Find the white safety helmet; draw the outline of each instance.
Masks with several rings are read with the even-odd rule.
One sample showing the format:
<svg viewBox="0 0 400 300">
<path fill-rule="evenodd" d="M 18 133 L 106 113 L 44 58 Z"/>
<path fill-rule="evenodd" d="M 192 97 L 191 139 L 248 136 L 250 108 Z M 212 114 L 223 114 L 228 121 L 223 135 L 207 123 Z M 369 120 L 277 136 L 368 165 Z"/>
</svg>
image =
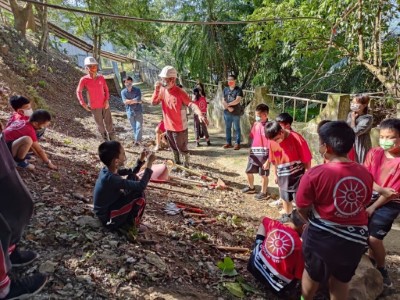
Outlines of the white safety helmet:
<svg viewBox="0 0 400 300">
<path fill-rule="evenodd" d="M 98 63 L 94 57 L 90 56 L 88 58 L 87 56 L 84 60 L 84 66 L 93 65 L 98 65 Z"/>
<path fill-rule="evenodd" d="M 171 66 L 165 66 L 162 70 L 159 75 L 159 77 L 166 78 L 177 78 L 177 72 L 175 68 Z"/>
</svg>

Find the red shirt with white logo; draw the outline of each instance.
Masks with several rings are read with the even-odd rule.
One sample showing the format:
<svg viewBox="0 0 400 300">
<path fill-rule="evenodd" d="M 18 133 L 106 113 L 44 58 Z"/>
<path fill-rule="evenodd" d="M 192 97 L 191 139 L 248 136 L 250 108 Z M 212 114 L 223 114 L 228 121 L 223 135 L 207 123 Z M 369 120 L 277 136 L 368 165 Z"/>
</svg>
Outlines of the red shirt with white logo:
<svg viewBox="0 0 400 300">
<path fill-rule="evenodd" d="M 364 165 L 372 175 L 375 181 L 378 185 L 382 187 L 386 187 L 395 189 L 400 194 L 400 157 L 390 158 L 385 157 L 385 152 L 381 147 L 377 147 L 371 149 L 367 154 Z M 400 199 L 395 199 L 392 201 L 400 202 Z"/>
<path fill-rule="evenodd" d="M 203 96 L 201 96 L 198 100 L 194 101 L 194 104 L 197 105 L 200 110 L 203 114 L 206 114 L 207 112 L 207 102 L 205 97 Z"/>
<path fill-rule="evenodd" d="M 162 108 L 164 125 L 166 130 L 178 132 L 186 130 L 188 128 L 186 112 L 186 108 L 191 102 L 189 95 L 182 89 L 176 86 L 169 89 L 162 87 L 158 89 L 155 89 L 154 93 L 152 97 L 152 103 L 153 105 L 157 104 L 161 102 Z"/>
<path fill-rule="evenodd" d="M 4 127 L 7 127 L 11 125 L 11 123 L 15 122 L 16 121 L 21 120 L 28 121 L 29 119 L 29 117 L 24 115 L 25 114 L 21 114 L 17 112 L 14 112 L 11 116 L 7 122 L 6 126 Z"/>
<path fill-rule="evenodd" d="M 8 127 L 3 131 L 4 137 L 6 142 L 12 142 L 24 136 L 28 136 L 32 139 L 33 143 L 37 141 L 36 131 L 32 125 L 29 121 L 22 120 L 18 120 L 14 122 Z"/>
<path fill-rule="evenodd" d="M 311 152 L 305 139 L 301 135 L 291 130 L 289 134 L 282 142 L 278 143 L 271 140 L 270 142 L 269 159 L 277 168 L 278 185 L 283 191 L 296 192 L 300 179 L 305 171 L 304 164 L 310 162 L 312 158 Z"/>
<path fill-rule="evenodd" d="M 364 166 L 354 162 L 331 162 L 311 168 L 302 178 L 296 196 L 296 203 L 297 207 L 302 208 L 312 206 L 312 212 L 315 218 L 323 221 L 328 225 L 346 225 L 363 226 L 368 224 L 368 216 L 365 210 L 366 206 L 371 200 L 373 180 L 372 176 Z"/>
<path fill-rule="evenodd" d="M 301 279 L 304 267 L 304 260 L 302 250 L 302 242 L 297 232 L 291 228 L 282 224 L 278 221 L 265 217 L 262 222 L 265 229 L 265 240 L 255 248 L 253 253 L 255 253 L 254 266 L 263 276 L 268 284 L 274 289 L 279 292 L 282 289 L 294 279 Z"/>
<path fill-rule="evenodd" d="M 85 105 L 85 101 L 84 101 L 82 93 L 85 88 L 88 92 L 89 101 L 91 109 L 97 109 L 104 108 L 106 102 L 109 98 L 109 92 L 108 87 L 105 80 L 103 76 L 98 74 L 94 79 L 89 74 L 81 78 L 76 91 L 77 96 L 81 105 Z"/>
</svg>

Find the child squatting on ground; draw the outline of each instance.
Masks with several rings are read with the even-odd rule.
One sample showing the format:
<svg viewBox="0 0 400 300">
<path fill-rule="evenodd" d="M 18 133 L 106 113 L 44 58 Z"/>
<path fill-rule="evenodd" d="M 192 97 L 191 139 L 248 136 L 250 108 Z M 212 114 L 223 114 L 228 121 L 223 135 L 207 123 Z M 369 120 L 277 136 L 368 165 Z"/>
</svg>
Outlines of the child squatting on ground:
<svg viewBox="0 0 400 300">
<path fill-rule="evenodd" d="M 131 229 L 132 227 L 139 228 L 146 204 L 145 196 L 144 192 L 151 177 L 152 172 L 151 168 L 155 158 L 154 153 L 148 153 L 144 150 L 142 151 L 135 167 L 131 168 L 123 168 L 126 160 L 126 155 L 123 147 L 118 141 L 108 141 L 102 143 L 98 149 L 100 160 L 104 163 L 105 167 L 100 170 L 99 176 L 96 182 L 93 194 L 94 200 L 94 211 L 97 216 L 105 227 L 111 229 Z M 139 181 L 137 174 L 143 165 L 145 169 L 142 177 Z M 127 176 L 126 180 L 121 176 Z"/>
<path fill-rule="evenodd" d="M 255 116 L 256 123 L 254 123 L 250 133 L 251 147 L 246 170 L 248 184 L 249 185 L 242 190 L 243 193 L 251 194 L 255 193 L 254 180 L 254 174 L 258 173 L 261 177 L 262 183 L 261 191 L 255 197 L 256 200 L 262 200 L 268 198 L 267 192 L 269 171 L 269 140 L 265 137 L 264 128 L 265 125 L 268 120 L 269 107 L 265 104 L 260 104 L 256 107 Z"/>
<path fill-rule="evenodd" d="M 330 299 L 347 299 L 348 293 L 348 284 L 353 276 L 362 256 L 366 249 L 368 236 L 368 216 L 365 208 L 371 200 L 373 181 L 372 176 L 365 167 L 348 159 L 347 154 L 353 146 L 355 138 L 355 134 L 351 127 L 343 121 L 332 121 L 321 126 L 318 133 L 320 142 L 319 151 L 327 163 L 314 167 L 306 172 L 301 179 L 297 194 L 296 202 L 299 212 L 304 218 L 309 219 L 309 225 L 303 233 L 303 252 L 305 263 L 305 267 L 302 278 L 302 294 L 305 300 L 312 300 L 320 284 L 328 281 Z"/>
<path fill-rule="evenodd" d="M 300 237 L 307 221 L 299 215 L 298 211 L 294 210 L 289 218 L 283 225 L 281 222 L 265 217 L 259 227 L 256 237 L 255 245 L 247 266 L 248 271 L 259 281 L 265 285 L 272 291 L 279 296 L 285 299 L 300 299 L 298 283 L 302 276 L 304 265 L 304 260 L 302 250 L 302 243 Z"/>
<path fill-rule="evenodd" d="M 266 123 L 265 128 L 265 135 L 270 141 L 269 160 L 275 167 L 276 179 L 279 187 L 280 197 L 282 200 L 283 209 L 282 214 L 284 218 L 291 213 L 293 209 L 292 201 L 295 201 L 297 189 L 301 178 L 304 174 L 306 170 L 310 169 L 312 156 L 306 140 L 298 133 L 284 129 L 280 125 L 277 121 L 271 121 Z"/>
<path fill-rule="evenodd" d="M 37 110 L 30 116 L 29 121 L 19 120 L 12 122 L 3 132 L 6 143 L 15 161 L 19 167 L 34 171 L 35 166 L 26 160 L 28 152 L 31 150 L 51 169 L 58 169 L 50 160 L 47 155 L 38 142 L 37 131 L 42 131 L 49 126 L 51 119 L 50 113 L 44 110 Z"/>
<path fill-rule="evenodd" d="M 383 240 L 390 230 L 395 219 L 399 216 L 400 210 L 400 119 L 388 119 L 381 122 L 379 126 L 380 132 L 379 143 L 380 147 L 372 148 L 368 153 L 365 160 L 364 165 L 372 175 L 374 180 L 374 191 L 379 194 L 379 198 L 367 208 L 367 212 L 370 217 L 369 222 L 369 247 L 370 245 L 369 255 L 372 261 L 376 263 L 377 269 L 381 272 L 385 286 L 390 287 L 393 285 L 387 271 L 385 264 L 385 260 L 386 252 L 383 244 Z"/>
</svg>

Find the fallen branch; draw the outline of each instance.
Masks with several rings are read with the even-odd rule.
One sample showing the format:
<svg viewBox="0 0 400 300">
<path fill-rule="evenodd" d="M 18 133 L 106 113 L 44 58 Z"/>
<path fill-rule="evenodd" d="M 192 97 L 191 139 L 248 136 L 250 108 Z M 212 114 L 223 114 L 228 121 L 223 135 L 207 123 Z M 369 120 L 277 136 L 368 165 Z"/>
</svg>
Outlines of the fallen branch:
<svg viewBox="0 0 400 300">
<path fill-rule="evenodd" d="M 200 195 L 189 193 L 187 192 L 174 190 L 157 186 L 151 185 L 149 183 L 148 187 L 152 189 L 167 191 L 184 195 L 195 197 L 200 197 Z M 206 196 L 202 195 L 201 197 L 209 198 L 210 197 Z"/>
<path fill-rule="evenodd" d="M 221 246 L 213 245 L 213 247 L 221 251 L 239 252 L 247 252 L 251 250 L 248 248 L 235 247 Z"/>
</svg>

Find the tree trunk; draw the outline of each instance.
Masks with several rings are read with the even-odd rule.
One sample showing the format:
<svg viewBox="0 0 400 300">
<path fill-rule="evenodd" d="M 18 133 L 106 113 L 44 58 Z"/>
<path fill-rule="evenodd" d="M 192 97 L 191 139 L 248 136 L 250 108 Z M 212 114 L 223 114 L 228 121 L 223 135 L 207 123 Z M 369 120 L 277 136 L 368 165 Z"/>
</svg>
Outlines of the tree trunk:
<svg viewBox="0 0 400 300">
<path fill-rule="evenodd" d="M 103 19 L 98 17 L 96 17 L 91 21 L 92 25 L 93 43 L 93 56 L 100 64 L 100 59 L 101 45 L 101 31 L 102 27 Z"/>
<path fill-rule="evenodd" d="M 47 52 L 48 46 L 48 37 L 49 33 L 48 22 L 48 11 L 46 6 L 36 5 L 35 5 L 40 22 L 41 26 L 41 36 L 38 47 L 41 51 Z M 48 1 L 44 0 L 41 0 L 42 3 L 46 3 Z"/>
<path fill-rule="evenodd" d="M 29 3 L 22 7 L 18 5 L 16 0 L 10 0 L 10 4 L 11 8 L 14 18 L 14 28 L 18 31 L 24 36 L 26 35 L 26 29 L 30 12 L 32 11 L 32 3 Z"/>
<path fill-rule="evenodd" d="M 391 80 L 389 76 L 385 74 L 384 73 L 382 69 L 374 65 L 367 62 L 361 62 L 363 66 L 367 68 L 367 70 L 371 72 L 384 86 L 387 89 L 388 93 L 396 97 L 400 96 L 400 87 L 397 82 L 396 80 Z"/>
<path fill-rule="evenodd" d="M 380 1 L 378 8 L 378 10 L 375 17 L 374 31 L 373 48 L 373 64 L 376 66 L 381 66 L 381 60 L 382 62 L 381 55 L 381 27 L 381 23 L 382 5 L 382 1 Z"/>
<path fill-rule="evenodd" d="M 358 52 L 358 60 L 360 61 L 364 61 L 364 52 L 365 54 L 364 47 L 363 35 L 362 26 L 363 18 L 362 14 L 363 4 L 363 0 L 358 0 L 359 7 L 358 8 L 358 30 L 357 28 L 358 36 L 358 43 L 359 47 Z"/>
</svg>

